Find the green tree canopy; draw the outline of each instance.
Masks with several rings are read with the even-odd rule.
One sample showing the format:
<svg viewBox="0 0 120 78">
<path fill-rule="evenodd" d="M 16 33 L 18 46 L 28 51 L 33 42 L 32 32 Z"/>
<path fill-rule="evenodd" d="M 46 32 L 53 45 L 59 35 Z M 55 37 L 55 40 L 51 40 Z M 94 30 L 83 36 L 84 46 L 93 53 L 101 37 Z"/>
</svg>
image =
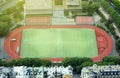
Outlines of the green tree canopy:
<svg viewBox="0 0 120 78">
<path fill-rule="evenodd" d="M 10 17 L 6 15 L 2 14 L 0 14 L 0 37 L 5 36 L 9 31 L 9 30 L 12 26 L 12 21 Z"/>
<path fill-rule="evenodd" d="M 89 15 L 93 15 L 93 13 L 100 7 L 96 4 L 89 4 L 88 7 L 88 11 Z"/>
<path fill-rule="evenodd" d="M 8 23 L 6 22 L 0 22 L 0 37 L 4 36 L 9 32 L 9 28 L 10 28 Z"/>
</svg>

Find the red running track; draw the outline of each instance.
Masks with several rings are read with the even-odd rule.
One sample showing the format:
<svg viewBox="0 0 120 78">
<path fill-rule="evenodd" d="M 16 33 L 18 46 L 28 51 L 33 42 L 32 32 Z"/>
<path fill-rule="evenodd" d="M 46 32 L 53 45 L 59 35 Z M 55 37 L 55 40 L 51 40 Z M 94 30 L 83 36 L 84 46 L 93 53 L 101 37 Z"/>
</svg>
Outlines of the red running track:
<svg viewBox="0 0 120 78">
<path fill-rule="evenodd" d="M 34 28 L 87 28 L 95 30 L 96 34 L 96 37 L 98 49 L 98 53 L 99 55 L 95 57 L 90 58 L 95 62 L 100 61 L 104 58 L 104 57 L 109 55 L 111 53 L 112 49 L 112 40 L 110 36 L 103 30 L 97 27 L 93 26 L 74 26 L 68 25 L 70 26 L 24 26 L 16 29 L 11 32 L 6 38 L 4 42 L 4 48 L 7 54 L 12 58 L 9 59 L 18 59 L 20 58 L 20 54 L 19 54 L 20 52 L 17 53 L 16 50 L 17 47 L 20 47 L 21 39 L 22 35 L 22 31 L 23 29 Z M 60 62 L 64 59 L 62 58 L 46 58 L 44 59 L 48 59 L 52 61 L 53 62 Z M 10 39 L 15 38 L 16 40 L 17 41 L 13 41 Z"/>
</svg>

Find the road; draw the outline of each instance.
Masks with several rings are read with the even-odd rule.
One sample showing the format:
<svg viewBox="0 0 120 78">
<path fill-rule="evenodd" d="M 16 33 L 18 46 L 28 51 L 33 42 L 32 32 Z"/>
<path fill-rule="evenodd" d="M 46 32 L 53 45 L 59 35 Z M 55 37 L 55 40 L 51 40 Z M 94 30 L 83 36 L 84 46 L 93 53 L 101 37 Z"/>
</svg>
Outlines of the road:
<svg viewBox="0 0 120 78">
<path fill-rule="evenodd" d="M 0 7 L 0 12 L 2 12 L 6 9 L 12 6 L 19 1 L 17 0 L 10 0 L 9 2 Z"/>
</svg>

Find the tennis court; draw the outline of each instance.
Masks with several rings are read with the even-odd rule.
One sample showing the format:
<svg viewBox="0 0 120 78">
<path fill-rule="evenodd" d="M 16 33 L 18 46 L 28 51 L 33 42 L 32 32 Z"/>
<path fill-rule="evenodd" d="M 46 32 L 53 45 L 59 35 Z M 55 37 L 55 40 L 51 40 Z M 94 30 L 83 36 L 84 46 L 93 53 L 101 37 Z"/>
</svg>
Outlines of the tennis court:
<svg viewBox="0 0 120 78">
<path fill-rule="evenodd" d="M 82 29 L 72 28 L 37 28 L 29 28 L 31 29 L 26 29 L 22 30 L 22 37 L 20 50 L 20 54 L 21 58 L 27 57 L 36 58 L 56 58 L 73 57 L 93 57 L 98 56 L 98 52 L 96 38 L 95 31 L 92 29 L 80 28 Z"/>
</svg>

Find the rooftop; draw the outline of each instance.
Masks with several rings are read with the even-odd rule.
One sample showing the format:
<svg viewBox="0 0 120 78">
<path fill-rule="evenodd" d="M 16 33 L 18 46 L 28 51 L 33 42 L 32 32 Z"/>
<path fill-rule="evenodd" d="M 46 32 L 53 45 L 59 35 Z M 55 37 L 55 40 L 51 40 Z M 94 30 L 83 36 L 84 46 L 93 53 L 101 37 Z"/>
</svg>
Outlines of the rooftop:
<svg viewBox="0 0 120 78">
<path fill-rule="evenodd" d="M 63 76 L 67 75 L 66 74 L 70 76 L 74 75 L 73 74 L 73 68 L 70 66 L 65 67 L 61 66 L 57 67 L 59 66 L 55 66 L 53 67 L 54 66 L 50 67 L 36 67 L 32 68 L 34 67 L 20 66 L 17 66 L 13 67 L 0 67 L 0 78 L 7 78 L 5 77 L 9 78 L 45 78 L 43 77 L 47 75 L 48 77 L 49 78 L 55 78 L 55 76 L 58 76 L 60 78 Z M 55 72 L 60 73 L 58 74 L 54 74 Z M 45 75 L 46 70 L 47 72 Z M 8 76 L 9 73 L 9 77 Z"/>
<path fill-rule="evenodd" d="M 101 78 L 106 77 L 104 78 L 109 78 L 110 75 L 110 78 L 119 78 L 120 76 L 119 77 L 120 73 L 120 65 L 107 65 L 103 66 L 105 65 L 101 66 L 97 66 L 96 64 L 92 66 L 84 67 L 81 71 L 81 78 L 95 78 L 93 77 Z"/>
<path fill-rule="evenodd" d="M 80 4 L 80 0 L 66 0 L 67 5 L 79 5 Z"/>
<path fill-rule="evenodd" d="M 120 65 L 106 65 L 100 66 L 94 65 L 92 66 L 85 67 L 80 71 L 85 72 L 96 72 L 97 73 L 102 72 L 106 72 L 119 71 L 120 73 Z"/>
</svg>

